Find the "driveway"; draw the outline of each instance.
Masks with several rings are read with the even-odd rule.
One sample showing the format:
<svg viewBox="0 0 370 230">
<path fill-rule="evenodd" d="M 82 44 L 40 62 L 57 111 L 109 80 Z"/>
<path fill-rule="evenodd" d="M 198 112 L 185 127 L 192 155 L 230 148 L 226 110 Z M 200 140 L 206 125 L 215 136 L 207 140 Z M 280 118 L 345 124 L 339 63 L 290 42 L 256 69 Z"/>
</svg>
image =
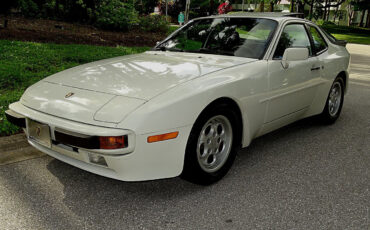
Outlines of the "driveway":
<svg viewBox="0 0 370 230">
<path fill-rule="evenodd" d="M 14 141 L 20 147 L 16 149 L 8 144 L 8 160 L 0 168 L 0 229 L 199 229 L 370 229 L 370 46 L 348 44 L 348 48 L 352 54 L 350 89 L 346 96 L 341 118 L 333 125 L 324 127 L 311 118 L 301 121 L 254 140 L 250 147 L 240 151 L 234 165 L 228 175 L 218 183 L 207 187 L 195 185 L 177 178 L 137 183 L 127 183 L 101 177 L 81 170 L 39 153 L 31 153 L 21 136 L 8 139 L 2 143 Z M 27 156 L 10 158 L 21 147 Z"/>
</svg>

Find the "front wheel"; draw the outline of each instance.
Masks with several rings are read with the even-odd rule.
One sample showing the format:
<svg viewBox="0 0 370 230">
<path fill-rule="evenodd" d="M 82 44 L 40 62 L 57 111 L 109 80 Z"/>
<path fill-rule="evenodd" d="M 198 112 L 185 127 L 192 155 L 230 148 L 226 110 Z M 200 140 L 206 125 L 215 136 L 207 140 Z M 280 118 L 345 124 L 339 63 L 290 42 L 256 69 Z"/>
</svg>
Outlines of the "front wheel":
<svg viewBox="0 0 370 230">
<path fill-rule="evenodd" d="M 229 170 L 235 158 L 240 142 L 240 123 L 236 113 L 226 105 L 218 105 L 206 111 L 200 115 L 193 127 L 190 135 L 186 149 L 184 168 L 182 175 L 183 178 L 194 183 L 205 185 L 213 183 L 221 179 Z"/>
<path fill-rule="evenodd" d="M 325 107 L 323 111 L 320 115 L 321 120 L 325 123 L 327 124 L 331 124 L 335 122 L 338 118 L 340 114 L 343 105 L 344 97 L 344 83 L 342 79 L 343 78 L 337 77 L 333 83 L 329 92 Z"/>
</svg>

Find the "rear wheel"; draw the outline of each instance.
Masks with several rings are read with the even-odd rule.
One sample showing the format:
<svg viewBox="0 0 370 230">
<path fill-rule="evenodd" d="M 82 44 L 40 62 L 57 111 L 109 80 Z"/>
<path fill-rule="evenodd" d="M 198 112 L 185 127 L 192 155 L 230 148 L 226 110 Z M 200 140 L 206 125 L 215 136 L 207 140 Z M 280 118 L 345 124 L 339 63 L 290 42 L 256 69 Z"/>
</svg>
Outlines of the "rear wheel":
<svg viewBox="0 0 370 230">
<path fill-rule="evenodd" d="M 330 124 L 334 123 L 338 118 L 340 114 L 343 105 L 344 97 L 344 83 L 342 79 L 343 78 L 337 77 L 333 83 L 328 96 L 325 107 L 323 111 L 320 116 L 321 120 L 325 123 Z"/>
<path fill-rule="evenodd" d="M 213 183 L 221 179 L 229 170 L 235 158 L 240 142 L 240 120 L 235 112 L 226 105 L 222 104 L 208 109 L 200 115 L 193 127 L 187 144 L 184 167 L 182 178 L 195 183 L 204 185 Z"/>
</svg>

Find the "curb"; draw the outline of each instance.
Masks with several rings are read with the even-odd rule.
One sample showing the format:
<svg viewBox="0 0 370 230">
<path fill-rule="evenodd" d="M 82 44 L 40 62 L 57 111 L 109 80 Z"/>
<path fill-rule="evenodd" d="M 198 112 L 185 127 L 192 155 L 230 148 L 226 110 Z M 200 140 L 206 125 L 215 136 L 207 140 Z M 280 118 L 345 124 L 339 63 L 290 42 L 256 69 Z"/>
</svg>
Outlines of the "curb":
<svg viewBox="0 0 370 230">
<path fill-rule="evenodd" d="M 17 134 L 0 138 L 0 166 L 18 162 L 36 158 L 45 156 L 47 155 L 43 153 L 34 148 L 28 144 L 27 139 L 24 133 L 19 133 L 21 134 Z"/>
</svg>

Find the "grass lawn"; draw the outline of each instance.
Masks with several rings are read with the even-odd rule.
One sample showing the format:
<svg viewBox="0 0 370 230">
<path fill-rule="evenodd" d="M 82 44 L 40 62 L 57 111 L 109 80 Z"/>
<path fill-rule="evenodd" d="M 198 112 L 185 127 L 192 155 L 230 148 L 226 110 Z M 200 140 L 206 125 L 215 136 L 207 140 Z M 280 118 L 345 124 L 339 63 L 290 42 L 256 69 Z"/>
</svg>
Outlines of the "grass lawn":
<svg viewBox="0 0 370 230">
<path fill-rule="evenodd" d="M 353 43 L 370 45 L 370 29 L 368 28 L 363 28 L 351 26 L 352 27 L 337 25 L 333 25 L 327 24 L 329 25 L 322 25 L 322 26 L 326 31 L 330 33 L 335 37 L 340 40 L 345 40 L 350 43 Z"/>
<path fill-rule="evenodd" d="M 369 35 L 361 34 L 352 33 L 344 34 L 339 34 L 333 33 L 332 35 L 339 40 L 345 40 L 349 43 L 354 43 L 361 44 L 370 45 L 370 33 Z"/>
<path fill-rule="evenodd" d="M 54 73 L 85 63 L 107 58 L 143 52 L 149 49 L 148 47 L 109 47 L 82 45 L 62 45 L 27 42 L 0 40 L 0 136 L 16 133 L 20 130 L 8 122 L 5 117 L 5 111 L 10 103 L 17 101 L 21 96 L 26 88 L 32 84 Z"/>
</svg>

